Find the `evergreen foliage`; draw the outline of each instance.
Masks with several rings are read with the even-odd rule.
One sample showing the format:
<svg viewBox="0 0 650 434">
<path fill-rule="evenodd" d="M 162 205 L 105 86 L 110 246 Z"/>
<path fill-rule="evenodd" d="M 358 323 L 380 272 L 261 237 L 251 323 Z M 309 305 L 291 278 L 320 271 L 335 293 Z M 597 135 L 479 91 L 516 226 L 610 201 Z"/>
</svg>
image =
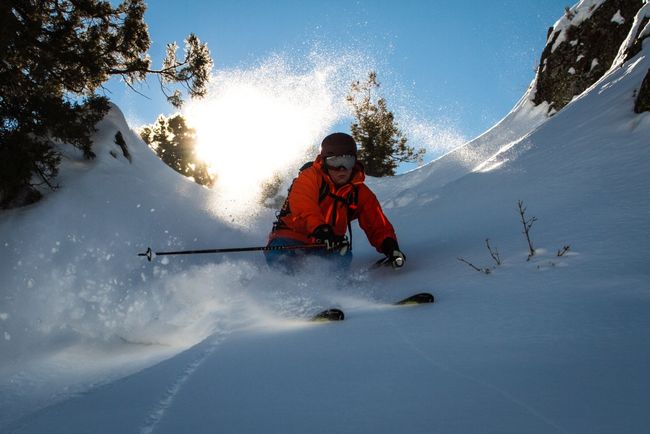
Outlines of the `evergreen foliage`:
<svg viewBox="0 0 650 434">
<path fill-rule="evenodd" d="M 347 100 L 353 108 L 356 121 L 351 126 L 352 136 L 360 146 L 357 157 L 363 163 L 367 175 L 379 177 L 393 175 L 399 163 L 421 161 L 425 152 L 423 148 L 417 150 L 407 145 L 407 139 L 398 127 L 392 112 L 388 110 L 385 99 L 376 96 L 375 94 L 380 85 L 377 79 L 375 71 L 369 73 L 368 78 L 365 82 L 356 81 L 352 85 Z"/>
<path fill-rule="evenodd" d="M 215 178 L 209 172 L 206 164 L 201 162 L 195 151 L 196 133 L 194 129 L 189 127 L 184 117 L 180 113 L 167 118 L 160 114 L 155 124 L 144 127 L 140 133 L 142 138 L 166 164 L 182 175 L 193 178 L 199 184 L 209 186 L 213 185 Z"/>
<path fill-rule="evenodd" d="M 161 69 L 153 70 L 147 52 L 151 44 L 144 18 L 145 0 L 126 0 L 115 6 L 107 0 L 3 0 L 0 4 L 0 50 L 4 59 L 0 62 L 0 190 L 0 207 L 18 206 L 37 200 L 40 195 L 37 187 L 44 184 L 53 190 L 61 155 L 57 145 L 66 143 L 78 148 L 86 158 L 93 158 L 91 135 L 95 130 L 95 125 L 106 113 L 110 106 L 106 97 L 96 93 L 111 76 L 121 76 L 128 87 L 145 80 L 148 74 L 158 75 L 163 93 L 174 106 L 182 104 L 181 92 L 167 87 L 174 83 L 181 84 L 192 98 L 204 95 L 212 63 L 208 49 L 194 34 L 187 37 L 184 59 L 176 58 L 176 44 L 168 44 L 167 56 Z"/>
</svg>

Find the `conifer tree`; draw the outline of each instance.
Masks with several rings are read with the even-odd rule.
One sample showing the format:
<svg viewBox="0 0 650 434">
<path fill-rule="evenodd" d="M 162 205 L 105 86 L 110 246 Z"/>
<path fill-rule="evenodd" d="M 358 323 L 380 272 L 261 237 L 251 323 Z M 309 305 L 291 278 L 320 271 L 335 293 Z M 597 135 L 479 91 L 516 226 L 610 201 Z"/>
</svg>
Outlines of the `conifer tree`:
<svg viewBox="0 0 650 434">
<path fill-rule="evenodd" d="M 214 183 L 215 177 L 209 173 L 207 165 L 199 159 L 195 149 L 196 141 L 196 131 L 188 126 L 185 118 L 180 113 L 167 118 L 160 114 L 155 124 L 144 127 L 140 133 L 142 138 L 166 164 L 182 175 L 193 178 L 198 184 L 210 186 Z"/>
<path fill-rule="evenodd" d="M 423 148 L 417 150 L 407 145 L 407 139 L 398 127 L 392 112 L 388 110 L 385 99 L 375 95 L 376 91 L 380 87 L 375 71 L 369 73 L 368 78 L 365 82 L 356 81 L 352 85 L 347 99 L 353 110 L 356 121 L 351 126 L 352 136 L 360 146 L 357 157 L 364 164 L 365 172 L 369 175 L 379 177 L 395 174 L 395 170 L 399 163 L 421 161 L 425 151 Z"/>
<path fill-rule="evenodd" d="M 212 62 L 208 49 L 194 34 L 186 39 L 185 54 L 182 59 L 176 58 L 176 43 L 168 44 L 167 56 L 160 69 L 153 69 L 147 53 L 150 46 L 149 34 L 144 18 L 146 7 L 144 0 L 125 0 L 118 4 L 105 0 L 3 0 L 0 4 L 0 50 L 2 57 L 0 64 L 0 208 L 21 205 L 37 200 L 40 194 L 36 187 L 43 185 L 56 188 L 55 180 L 61 156 L 59 145 L 65 143 L 80 149 L 86 158 L 93 158 L 91 135 L 95 130 L 95 125 L 110 108 L 107 98 L 96 93 L 111 76 L 120 76 L 129 87 L 144 80 L 150 74 L 158 75 L 162 90 L 173 105 L 178 106 L 183 102 L 180 89 L 169 88 L 174 84 L 182 85 L 191 98 L 204 96 Z"/>
</svg>

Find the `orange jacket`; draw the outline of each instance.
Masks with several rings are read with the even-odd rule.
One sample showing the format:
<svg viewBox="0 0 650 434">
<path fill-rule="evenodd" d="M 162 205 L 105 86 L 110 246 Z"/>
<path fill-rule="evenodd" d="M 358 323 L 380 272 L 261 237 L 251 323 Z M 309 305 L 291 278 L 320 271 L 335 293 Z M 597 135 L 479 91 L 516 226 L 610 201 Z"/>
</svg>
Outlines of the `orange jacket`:
<svg viewBox="0 0 650 434">
<path fill-rule="evenodd" d="M 357 162 L 350 182 L 337 188 L 323 167 L 322 159 L 318 157 L 311 167 L 302 170 L 293 183 L 287 199 L 274 228 L 270 235 L 270 239 L 282 237 L 292 238 L 305 243 L 314 243 L 315 239 L 309 236 L 321 224 L 331 224 L 336 235 L 342 236 L 346 234 L 349 222 L 358 218 L 360 227 L 364 230 L 370 243 L 380 252 L 381 242 L 389 237 L 397 240 L 393 227 L 384 214 L 374 193 L 364 184 L 365 176 L 362 165 Z"/>
</svg>

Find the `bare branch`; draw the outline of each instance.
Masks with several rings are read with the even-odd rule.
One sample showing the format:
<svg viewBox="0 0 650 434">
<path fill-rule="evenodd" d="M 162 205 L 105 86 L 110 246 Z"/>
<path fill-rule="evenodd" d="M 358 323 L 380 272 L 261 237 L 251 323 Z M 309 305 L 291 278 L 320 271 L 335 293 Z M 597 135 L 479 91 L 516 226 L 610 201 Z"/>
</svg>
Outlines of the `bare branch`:
<svg viewBox="0 0 650 434">
<path fill-rule="evenodd" d="M 151 100 L 151 98 L 146 95 L 135 88 L 132 83 L 129 82 L 125 80 L 125 84 L 134 92 L 146 98 L 147 99 Z"/>
<path fill-rule="evenodd" d="M 489 239 L 486 239 L 486 244 L 491 256 L 499 267 L 502 264 L 498 250 L 495 247 L 493 250 L 489 243 Z"/>
<path fill-rule="evenodd" d="M 475 270 L 482 273 L 486 274 L 490 274 L 491 272 L 492 271 L 488 268 L 481 268 L 477 267 L 463 258 L 461 257 L 459 257 L 456 259 L 462 262 L 463 262 Z"/>
<path fill-rule="evenodd" d="M 526 237 L 528 244 L 529 249 L 528 262 L 531 257 L 535 255 L 535 250 L 532 244 L 530 237 L 530 230 L 537 218 L 533 216 L 532 218 L 526 220 L 525 213 L 527 208 L 524 206 L 523 201 L 519 200 L 518 202 L 518 206 L 522 224 L 524 227 L 524 233 Z"/>
<path fill-rule="evenodd" d="M 564 256 L 570 249 L 570 245 L 566 245 L 561 248 L 563 249 L 559 249 L 557 252 L 557 256 L 560 257 Z"/>
</svg>

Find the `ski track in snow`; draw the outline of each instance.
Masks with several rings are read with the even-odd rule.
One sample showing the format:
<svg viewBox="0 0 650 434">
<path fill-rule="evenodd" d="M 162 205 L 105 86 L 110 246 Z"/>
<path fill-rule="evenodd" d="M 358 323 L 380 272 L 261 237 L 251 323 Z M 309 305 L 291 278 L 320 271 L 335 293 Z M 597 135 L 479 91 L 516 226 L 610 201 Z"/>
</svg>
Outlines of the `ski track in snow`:
<svg viewBox="0 0 650 434">
<path fill-rule="evenodd" d="M 167 390 L 167 392 L 160 400 L 157 406 L 153 408 L 145 419 L 145 423 L 140 430 L 140 434 L 150 434 L 154 433 L 159 423 L 161 422 L 168 410 L 172 405 L 176 396 L 191 377 L 197 370 L 215 351 L 219 345 L 224 340 L 227 333 L 224 333 L 220 336 L 213 336 L 214 341 L 209 344 L 208 348 L 202 351 L 200 355 L 195 360 L 188 364 L 182 372 L 171 385 Z"/>
<path fill-rule="evenodd" d="M 400 328 L 392 318 L 391 321 L 395 325 L 387 329 L 394 331 L 399 337 L 401 342 L 415 354 L 437 369 L 448 372 L 458 377 L 469 381 L 496 392 L 508 401 L 521 408 L 525 411 L 538 419 L 559 433 L 569 434 L 569 432 L 529 405 L 514 396 L 507 391 L 493 384 L 452 368 L 435 360 L 428 354 L 417 346 L 413 340 L 401 332 Z"/>
</svg>

